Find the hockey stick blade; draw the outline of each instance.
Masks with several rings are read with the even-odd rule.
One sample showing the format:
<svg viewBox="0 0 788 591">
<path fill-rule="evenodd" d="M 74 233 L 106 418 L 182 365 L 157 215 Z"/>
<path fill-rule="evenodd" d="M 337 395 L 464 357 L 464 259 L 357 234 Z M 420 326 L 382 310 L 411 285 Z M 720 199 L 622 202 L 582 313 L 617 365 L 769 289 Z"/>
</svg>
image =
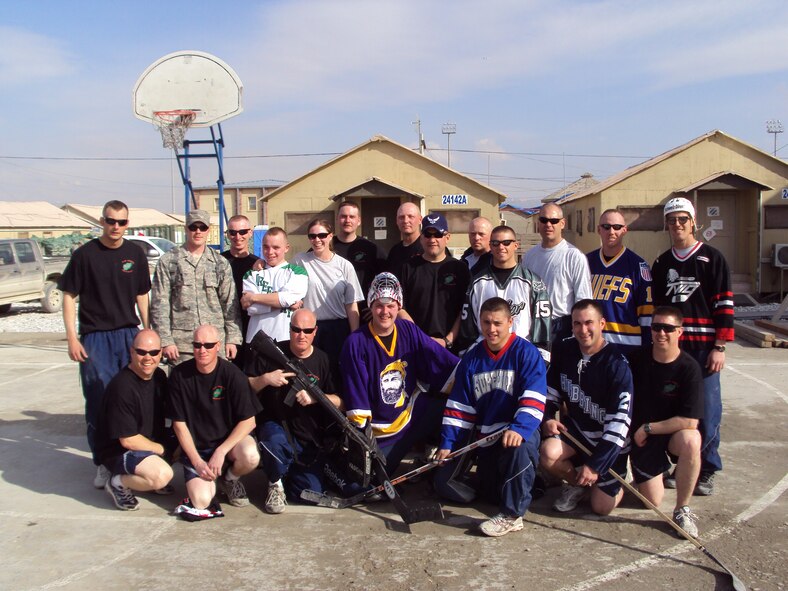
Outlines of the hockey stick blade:
<svg viewBox="0 0 788 591">
<path fill-rule="evenodd" d="M 717 558 L 710 553 L 703 544 L 687 532 L 680 526 L 657 507 L 628 482 L 612 469 L 608 469 L 608 473 L 612 476 L 630 492 L 671 526 L 683 537 L 689 541 L 726 572 L 731 578 L 732 585 L 735 591 L 746 591 L 746 587 L 740 579 L 726 566 Z M 561 428 L 561 433 L 582 451 L 587 455 L 591 456 L 590 450 L 569 433 L 565 429 Z"/>
</svg>

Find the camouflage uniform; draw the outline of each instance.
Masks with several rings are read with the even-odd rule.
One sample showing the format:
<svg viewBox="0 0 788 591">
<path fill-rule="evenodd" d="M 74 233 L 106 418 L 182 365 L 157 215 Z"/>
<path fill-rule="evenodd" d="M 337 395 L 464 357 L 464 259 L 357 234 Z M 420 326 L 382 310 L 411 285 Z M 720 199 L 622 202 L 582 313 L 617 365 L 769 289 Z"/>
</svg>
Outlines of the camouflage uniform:
<svg viewBox="0 0 788 591">
<path fill-rule="evenodd" d="M 162 255 L 155 272 L 151 294 L 151 327 L 160 334 L 162 346 L 176 345 L 180 355 L 192 355 L 193 331 L 201 325 L 210 324 L 217 328 L 224 343 L 240 345 L 242 341 L 240 308 L 229 262 L 216 251 L 207 246 L 198 261 L 182 246 Z M 220 347 L 220 354 L 224 355 L 224 347 Z"/>
</svg>

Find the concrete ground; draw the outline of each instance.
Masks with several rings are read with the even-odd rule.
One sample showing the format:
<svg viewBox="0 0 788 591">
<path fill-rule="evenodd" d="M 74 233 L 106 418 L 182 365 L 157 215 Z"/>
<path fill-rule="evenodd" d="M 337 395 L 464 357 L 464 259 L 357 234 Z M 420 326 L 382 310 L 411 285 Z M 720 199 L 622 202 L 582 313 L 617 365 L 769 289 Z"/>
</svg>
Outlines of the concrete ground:
<svg viewBox="0 0 788 591">
<path fill-rule="evenodd" d="M 483 538 L 474 529 L 495 507 L 481 504 L 469 507 L 444 505 L 446 518 L 440 522 L 414 524 L 410 534 L 386 502 L 340 511 L 292 504 L 282 516 L 262 513 L 266 481 L 260 471 L 245 479 L 253 506 L 238 509 L 225 504 L 226 518 L 191 524 L 167 514 L 185 493 L 179 467 L 176 471 L 176 496 L 140 495 L 141 510 L 127 513 L 116 510 L 104 491 L 92 488 L 94 470 L 87 449 L 77 368 L 67 357 L 64 334 L 1 334 L 0 339 L 0 379 L 4 400 L 0 412 L 0 525 L 0 589 L 320 589 L 516 589 L 563 590 L 602 589 L 727 589 L 731 581 L 702 552 L 674 537 L 656 515 L 628 497 L 612 517 L 591 517 L 586 506 L 564 516 L 550 510 L 557 488 L 532 505 L 523 531 L 497 539 Z M 725 407 L 722 453 L 726 468 L 717 479 L 717 495 L 694 498 L 694 508 L 700 517 L 701 540 L 713 554 L 737 574 L 750 589 L 784 589 L 788 578 L 788 494 L 788 350 L 751 348 L 737 343 L 729 347 L 728 364 L 722 376 Z M 421 486 L 407 485 L 401 489 L 406 501 L 420 498 Z M 674 498 L 670 491 L 661 509 L 671 512 Z"/>
</svg>

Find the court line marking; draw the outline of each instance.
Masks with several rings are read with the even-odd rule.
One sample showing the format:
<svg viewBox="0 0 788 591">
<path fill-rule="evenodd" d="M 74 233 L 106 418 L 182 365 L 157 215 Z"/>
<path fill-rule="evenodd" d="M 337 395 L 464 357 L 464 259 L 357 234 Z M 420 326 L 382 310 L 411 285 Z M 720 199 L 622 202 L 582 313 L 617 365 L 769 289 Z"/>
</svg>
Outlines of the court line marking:
<svg viewBox="0 0 788 591">
<path fill-rule="evenodd" d="M 788 397 L 781 391 L 770 384 L 758 378 L 729 365 L 725 368 L 736 374 L 751 380 L 755 382 L 761 386 L 777 395 L 784 403 L 788 404 Z"/>
<path fill-rule="evenodd" d="M 0 383 L 0 387 L 7 385 L 20 380 L 28 380 L 38 375 L 64 367 L 70 366 L 70 363 L 62 363 L 58 364 L 52 365 L 44 369 L 38 371 L 31 374 L 26 374 L 4 382 Z"/>
</svg>

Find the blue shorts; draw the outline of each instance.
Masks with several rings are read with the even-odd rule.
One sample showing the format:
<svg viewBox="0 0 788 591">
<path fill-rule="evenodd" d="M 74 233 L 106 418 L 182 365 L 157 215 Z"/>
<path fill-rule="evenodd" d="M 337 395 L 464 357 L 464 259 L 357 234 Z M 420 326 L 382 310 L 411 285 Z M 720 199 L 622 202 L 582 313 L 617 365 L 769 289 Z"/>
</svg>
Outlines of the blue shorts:
<svg viewBox="0 0 788 591">
<path fill-rule="evenodd" d="M 621 483 L 613 477 L 607 470 L 605 473 L 600 473 L 595 486 L 600 490 L 609 496 L 614 497 L 618 494 L 622 487 Z M 627 477 L 627 473 L 628 453 L 622 451 L 617 457 L 610 468 L 625 480 Z M 570 460 L 575 467 L 583 466 L 588 459 L 587 455 L 568 439 L 562 435 L 560 440 L 577 452 Z M 585 439 L 570 425 L 568 429 L 572 436 L 581 441 Z"/>
<path fill-rule="evenodd" d="M 179 459 L 183 467 L 184 481 L 185 483 L 195 478 L 199 478 L 199 475 L 186 454 L 184 452 Z M 202 449 L 197 450 L 199 456 L 207 462 L 211 457 L 217 448 L 215 446 L 214 448 Z"/>
<path fill-rule="evenodd" d="M 150 451 L 133 451 L 129 450 L 122 454 L 108 459 L 104 462 L 105 467 L 110 471 L 112 475 L 120 474 L 131 475 L 135 475 L 137 466 L 145 459 L 156 454 Z"/>
</svg>

